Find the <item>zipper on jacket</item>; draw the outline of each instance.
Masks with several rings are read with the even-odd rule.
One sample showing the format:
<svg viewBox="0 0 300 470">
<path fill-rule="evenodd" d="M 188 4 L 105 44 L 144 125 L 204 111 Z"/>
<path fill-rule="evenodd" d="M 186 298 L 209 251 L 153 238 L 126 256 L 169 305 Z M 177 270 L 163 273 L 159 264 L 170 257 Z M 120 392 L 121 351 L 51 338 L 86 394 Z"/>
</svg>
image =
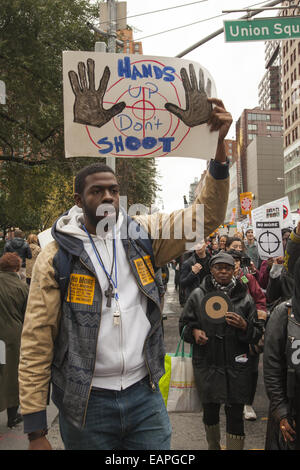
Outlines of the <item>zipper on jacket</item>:
<svg viewBox="0 0 300 470">
<path fill-rule="evenodd" d="M 148 340 L 154 333 L 160 325 L 162 320 L 162 315 L 161 315 L 159 320 L 147 336 L 145 340 L 143 349 L 144 353 L 144 357 L 147 370 L 148 370 L 150 385 L 153 391 L 155 391 L 156 387 L 152 379 L 152 377 L 145 351 L 146 344 Z M 129 252 L 129 245 L 126 251 L 126 254 L 130 267 L 131 270 L 134 276 L 134 277 L 137 281 L 138 286 L 142 293 L 147 297 L 153 302 L 155 301 L 147 294 L 147 293 L 140 284 L 139 279 L 138 281 L 136 277 L 130 261 L 129 255 L 128 250 Z M 129 239 L 128 240 L 128 245 L 132 244 L 131 243 Z M 161 314 L 161 310 L 160 308 L 160 312 Z"/>
<path fill-rule="evenodd" d="M 121 390 L 123 390 L 123 383 L 122 379 L 125 369 L 125 363 L 123 351 L 123 338 L 122 319 L 122 315 L 120 315 L 119 335 L 120 347 L 121 354 L 120 352 L 122 366 L 121 373 Z M 105 239 L 103 239 L 104 245 L 106 249 L 108 257 L 110 262 L 112 261 L 111 258 Z"/>
<path fill-rule="evenodd" d="M 99 313 L 100 317 L 99 324 L 97 330 L 97 341 L 94 359 L 93 369 L 92 378 L 93 379 L 94 374 L 95 370 L 96 360 L 97 354 L 98 338 L 101 321 L 102 315 L 102 290 L 100 284 L 96 275 L 95 274 L 84 261 L 80 258 L 79 259 L 79 260 L 84 267 L 90 272 L 92 273 L 98 283 L 101 294 L 100 311 Z M 83 428 L 85 424 L 88 405 L 89 400 L 92 387 L 92 381 L 92 379 L 89 387 L 89 390 L 87 400 L 83 417 L 82 422 L 82 426 Z"/>
</svg>

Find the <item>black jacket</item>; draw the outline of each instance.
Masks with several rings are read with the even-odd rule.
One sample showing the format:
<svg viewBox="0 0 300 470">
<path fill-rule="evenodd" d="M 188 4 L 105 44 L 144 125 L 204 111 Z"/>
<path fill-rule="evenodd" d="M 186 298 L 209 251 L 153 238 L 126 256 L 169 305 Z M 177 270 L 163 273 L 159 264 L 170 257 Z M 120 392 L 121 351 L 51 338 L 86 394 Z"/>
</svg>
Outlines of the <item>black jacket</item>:
<svg viewBox="0 0 300 470">
<path fill-rule="evenodd" d="M 291 298 L 293 294 L 294 285 L 294 281 L 293 277 L 286 269 L 284 265 L 281 265 L 277 271 L 274 274 L 272 268 L 270 272 L 268 283 L 266 291 L 266 296 L 269 309 L 271 311 L 278 305 L 283 302 Z"/>
<path fill-rule="evenodd" d="M 299 354 L 290 342 L 300 341 L 300 323 L 296 322 L 294 318 L 288 318 L 288 310 L 291 305 L 289 302 L 283 302 L 275 308 L 267 324 L 265 336 L 263 362 L 264 372 L 264 380 L 267 394 L 270 401 L 269 415 L 266 440 L 266 450 L 274 450 L 281 449 L 281 445 L 282 441 L 279 426 L 280 420 L 287 417 L 293 417 L 296 421 L 296 426 L 299 430 L 300 422 L 299 423 L 300 410 L 300 375 Z M 300 437 L 298 434 L 297 441 L 297 447 L 299 450 Z M 294 351 L 296 362 L 290 360 Z"/>
<path fill-rule="evenodd" d="M 196 385 L 201 399 L 203 403 L 246 403 L 250 397 L 250 388 L 251 372 L 248 359 L 249 351 L 249 344 L 257 344 L 263 333 L 263 327 L 257 319 L 257 313 L 255 305 L 245 286 L 238 281 L 230 294 L 233 311 L 239 314 L 248 322 L 246 332 L 228 325 L 226 322 L 215 324 L 199 312 L 202 299 L 208 292 L 216 290 L 211 281 L 211 275 L 207 275 L 204 279 L 200 287 L 194 290 L 190 296 L 183 310 L 179 323 L 180 335 L 185 325 L 184 340 L 193 344 L 193 362 Z M 193 328 L 204 330 L 208 338 L 208 342 L 202 346 L 195 343 L 192 333 Z"/>
<path fill-rule="evenodd" d="M 20 238 L 15 238 L 13 239 L 8 241 L 5 245 L 3 253 L 10 252 L 14 252 L 18 254 L 18 255 L 22 260 L 22 267 L 26 267 L 26 258 L 31 259 L 32 255 L 31 250 L 28 244 L 24 239 Z"/>
<path fill-rule="evenodd" d="M 185 289 L 185 294 L 186 300 L 195 288 L 199 287 L 204 278 L 210 271 L 209 267 L 209 263 L 210 257 L 208 253 L 206 254 L 205 258 L 201 258 L 195 253 L 183 263 L 180 274 L 180 282 L 181 286 Z M 197 263 L 202 264 L 202 268 L 198 274 L 194 274 L 192 270 L 192 266 L 196 264 Z"/>
</svg>

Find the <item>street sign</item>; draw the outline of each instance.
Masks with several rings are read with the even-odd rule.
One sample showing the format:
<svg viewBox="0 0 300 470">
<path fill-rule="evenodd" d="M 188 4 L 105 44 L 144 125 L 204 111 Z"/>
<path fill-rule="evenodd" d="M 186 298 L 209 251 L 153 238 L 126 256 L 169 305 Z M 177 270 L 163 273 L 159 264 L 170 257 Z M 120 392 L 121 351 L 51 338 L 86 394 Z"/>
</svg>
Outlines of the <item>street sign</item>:
<svg viewBox="0 0 300 470">
<path fill-rule="evenodd" d="M 236 20 L 224 21 L 224 27 L 225 41 L 228 42 L 257 41 L 278 40 L 300 38 L 300 16 L 295 16 L 293 17 L 286 17 L 264 18 L 244 20 Z"/>
</svg>

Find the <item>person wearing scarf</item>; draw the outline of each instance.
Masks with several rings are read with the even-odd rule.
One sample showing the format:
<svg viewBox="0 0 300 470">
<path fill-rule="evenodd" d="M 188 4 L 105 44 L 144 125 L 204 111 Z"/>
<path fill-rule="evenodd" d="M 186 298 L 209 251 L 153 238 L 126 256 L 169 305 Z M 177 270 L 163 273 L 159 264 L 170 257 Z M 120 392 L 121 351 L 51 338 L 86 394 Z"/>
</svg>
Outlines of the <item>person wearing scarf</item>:
<svg viewBox="0 0 300 470">
<path fill-rule="evenodd" d="M 239 251 L 232 249 L 226 252 L 232 255 L 235 261 L 235 269 L 234 274 L 247 288 L 249 293 L 255 302 L 258 318 L 262 325 L 263 329 L 267 319 L 266 297 L 254 276 L 251 274 L 242 266 L 245 255 L 242 251 Z M 250 352 L 249 361 L 252 367 L 252 380 L 250 401 L 244 406 L 244 418 L 247 420 L 256 420 L 257 418 L 256 413 L 253 407 L 257 385 L 259 372 L 258 370 L 259 366 L 260 353 L 263 351 L 263 337 L 258 344 L 254 346 L 250 345 Z"/>
<path fill-rule="evenodd" d="M 179 324 L 180 335 L 185 327 L 183 335 L 185 341 L 193 344 L 193 365 L 196 385 L 203 407 L 203 418 L 209 450 L 220 450 L 220 437 L 219 414 L 221 405 L 225 403 L 226 423 L 226 449 L 231 450 L 243 450 L 245 437 L 243 418 L 243 409 L 249 398 L 251 379 L 251 369 L 249 365 L 249 344 L 256 344 L 264 333 L 257 319 L 257 311 L 253 300 L 242 283 L 234 275 L 235 262 L 232 256 L 222 251 L 210 259 L 210 273 L 204 279 L 200 287 L 194 290 L 190 296 L 183 310 Z M 219 320 L 210 317 L 204 307 L 206 300 L 205 295 L 212 293 L 216 296 L 225 294 L 231 311 L 224 311 L 224 316 L 216 315 Z"/>
<path fill-rule="evenodd" d="M 292 298 L 288 301 L 283 302 L 275 308 L 267 324 L 265 335 L 264 362 L 264 378 L 266 390 L 270 401 L 269 415 L 265 447 L 266 450 L 300 450 L 300 325 L 300 259 L 299 256 L 293 268 L 294 286 Z"/>
</svg>

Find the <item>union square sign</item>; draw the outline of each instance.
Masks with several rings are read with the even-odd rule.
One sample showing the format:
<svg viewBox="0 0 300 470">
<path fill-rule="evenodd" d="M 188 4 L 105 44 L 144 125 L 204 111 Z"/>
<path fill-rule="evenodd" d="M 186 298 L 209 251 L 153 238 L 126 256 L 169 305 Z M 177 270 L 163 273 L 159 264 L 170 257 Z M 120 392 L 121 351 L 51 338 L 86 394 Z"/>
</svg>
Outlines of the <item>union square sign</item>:
<svg viewBox="0 0 300 470">
<path fill-rule="evenodd" d="M 224 21 L 224 27 L 225 41 L 228 42 L 256 41 L 279 40 L 300 38 L 300 16 L 296 16 L 294 17 L 286 17 L 264 18 L 245 20 L 236 20 Z"/>
</svg>

